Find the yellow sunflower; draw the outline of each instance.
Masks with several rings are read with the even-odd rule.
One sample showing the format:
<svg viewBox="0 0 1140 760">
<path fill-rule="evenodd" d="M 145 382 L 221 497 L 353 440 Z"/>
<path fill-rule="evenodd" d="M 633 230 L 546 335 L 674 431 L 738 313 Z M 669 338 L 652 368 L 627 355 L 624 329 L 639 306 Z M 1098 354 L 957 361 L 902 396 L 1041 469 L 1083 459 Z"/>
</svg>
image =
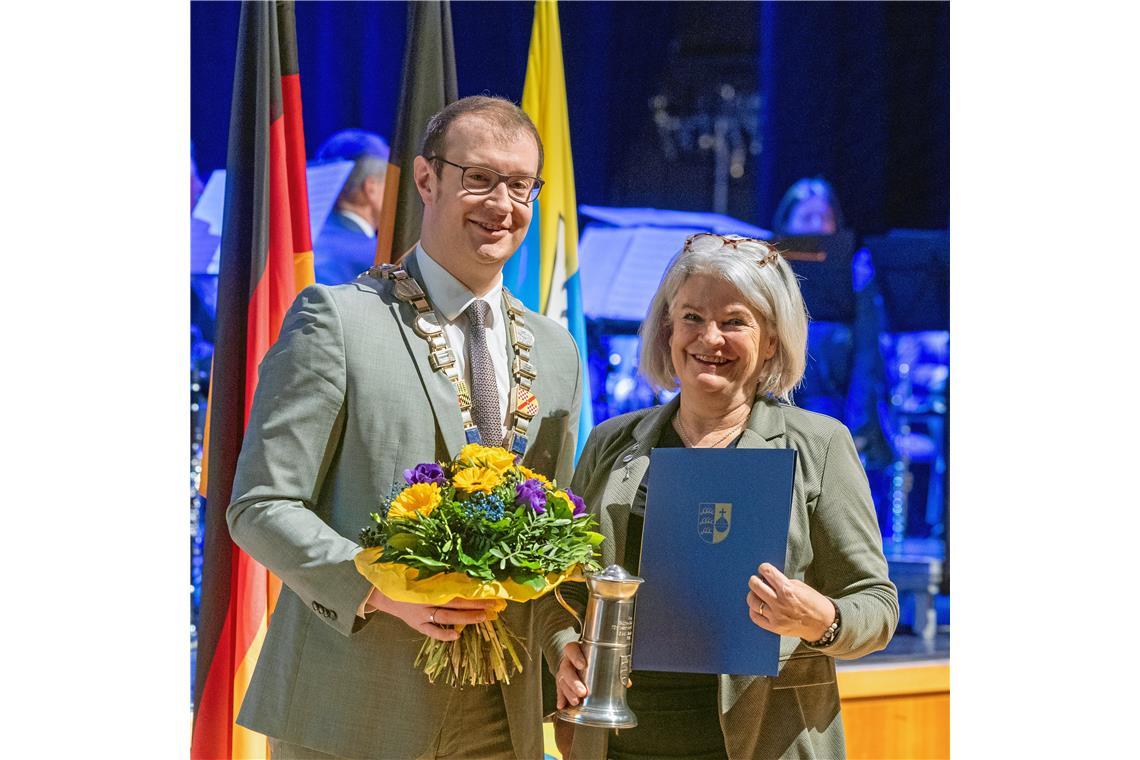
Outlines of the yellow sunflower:
<svg viewBox="0 0 1140 760">
<path fill-rule="evenodd" d="M 537 480 L 545 486 L 552 486 L 551 482 L 547 477 L 524 466 L 520 465 L 517 467 L 523 475 L 525 479 L 532 479 Z"/>
<path fill-rule="evenodd" d="M 393 500 L 388 515 L 392 517 L 411 517 L 417 512 L 425 516 L 438 507 L 442 499 L 439 485 L 435 483 L 419 483 L 408 487 Z"/>
<path fill-rule="evenodd" d="M 488 467 L 470 467 L 457 473 L 453 478 L 455 489 L 469 493 L 481 492 L 488 493 L 501 482 L 502 477 L 499 473 Z"/>
<path fill-rule="evenodd" d="M 467 444 L 461 450 L 456 462 L 462 467 L 477 467 L 488 468 L 499 474 L 503 473 L 514 464 L 514 454 L 497 447 L 489 447 L 478 444 Z"/>
</svg>

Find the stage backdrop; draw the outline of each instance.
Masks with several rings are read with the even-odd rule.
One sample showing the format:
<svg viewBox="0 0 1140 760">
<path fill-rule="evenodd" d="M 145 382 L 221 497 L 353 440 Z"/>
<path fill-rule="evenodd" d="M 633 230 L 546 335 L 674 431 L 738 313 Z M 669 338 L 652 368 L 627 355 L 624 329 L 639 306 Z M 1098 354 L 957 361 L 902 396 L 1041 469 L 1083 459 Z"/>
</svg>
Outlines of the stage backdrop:
<svg viewBox="0 0 1140 760">
<path fill-rule="evenodd" d="M 702 211 L 712 209 L 712 154 L 695 154 L 687 161 L 666 160 L 650 101 L 665 95 L 674 114 L 698 116 L 721 83 L 764 97 L 758 127 L 760 153 L 748 157 L 742 176 L 729 182 L 728 213 L 765 228 L 784 189 L 799 176 L 823 174 L 836 186 L 849 224 L 864 233 L 895 227 L 946 228 L 949 218 L 949 6 L 945 3 L 631 3 L 577 2 L 559 4 L 578 202 L 606 206 L 647 206 Z M 392 137 L 405 33 L 405 2 L 341 3 L 299 2 L 296 13 L 308 155 L 335 131 L 358 126 Z M 460 2 L 452 4 L 459 96 L 489 92 L 521 101 L 533 9 L 532 2 Z M 223 167 L 239 7 L 236 3 L 194 2 L 191 7 L 191 133 L 201 174 Z"/>
</svg>

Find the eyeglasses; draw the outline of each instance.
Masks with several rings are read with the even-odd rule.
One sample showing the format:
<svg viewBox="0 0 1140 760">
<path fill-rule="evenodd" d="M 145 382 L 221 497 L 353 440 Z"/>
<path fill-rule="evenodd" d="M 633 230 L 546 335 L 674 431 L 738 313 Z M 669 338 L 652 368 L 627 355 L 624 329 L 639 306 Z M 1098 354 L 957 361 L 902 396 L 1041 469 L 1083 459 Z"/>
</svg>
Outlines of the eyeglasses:
<svg viewBox="0 0 1140 760">
<path fill-rule="evenodd" d="M 780 253 L 766 241 L 734 235 L 724 235 L 708 232 L 701 232 L 689 236 L 685 242 L 683 251 L 701 253 L 714 251 L 720 248 L 732 247 L 733 249 L 759 256 L 758 266 L 763 266 L 780 258 Z"/>
<path fill-rule="evenodd" d="M 428 156 L 427 161 L 436 160 L 462 170 L 461 185 L 467 192 L 477 195 L 490 194 L 501 183 L 506 183 L 508 195 L 513 200 L 522 204 L 529 204 L 537 198 L 544 182 L 541 178 L 524 175 L 505 175 L 484 167 L 461 165 L 447 160 L 439 156 Z"/>
</svg>

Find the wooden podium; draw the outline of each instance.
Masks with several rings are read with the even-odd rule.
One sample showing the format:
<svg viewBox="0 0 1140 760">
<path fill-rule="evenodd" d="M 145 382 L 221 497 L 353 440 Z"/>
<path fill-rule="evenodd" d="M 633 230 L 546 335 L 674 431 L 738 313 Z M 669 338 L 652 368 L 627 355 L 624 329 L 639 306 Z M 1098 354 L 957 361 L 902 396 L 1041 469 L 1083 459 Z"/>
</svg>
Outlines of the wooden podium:
<svg viewBox="0 0 1140 760">
<path fill-rule="evenodd" d="M 842 665 L 836 670 L 849 760 L 924 759 L 950 758 L 949 706 L 949 661 L 938 660 L 891 663 Z"/>
</svg>

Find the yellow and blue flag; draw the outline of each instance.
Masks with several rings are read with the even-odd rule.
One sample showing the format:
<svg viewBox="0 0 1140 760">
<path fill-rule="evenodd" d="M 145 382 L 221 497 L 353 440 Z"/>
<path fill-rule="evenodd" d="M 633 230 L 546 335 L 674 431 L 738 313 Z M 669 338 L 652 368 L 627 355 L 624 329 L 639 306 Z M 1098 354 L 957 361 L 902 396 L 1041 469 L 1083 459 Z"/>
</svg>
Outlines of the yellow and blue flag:
<svg viewBox="0 0 1140 760">
<path fill-rule="evenodd" d="M 592 400 L 589 385 L 586 333 L 577 256 L 578 223 L 559 18 L 556 0 L 537 0 L 536 5 L 522 103 L 522 108 L 535 123 L 543 143 L 545 155 L 543 176 L 546 182 L 535 205 L 531 226 L 523 245 L 504 269 L 504 282 L 528 307 L 562 323 L 576 340 L 583 369 L 581 414 L 576 456 L 580 452 L 593 425 Z"/>
</svg>

